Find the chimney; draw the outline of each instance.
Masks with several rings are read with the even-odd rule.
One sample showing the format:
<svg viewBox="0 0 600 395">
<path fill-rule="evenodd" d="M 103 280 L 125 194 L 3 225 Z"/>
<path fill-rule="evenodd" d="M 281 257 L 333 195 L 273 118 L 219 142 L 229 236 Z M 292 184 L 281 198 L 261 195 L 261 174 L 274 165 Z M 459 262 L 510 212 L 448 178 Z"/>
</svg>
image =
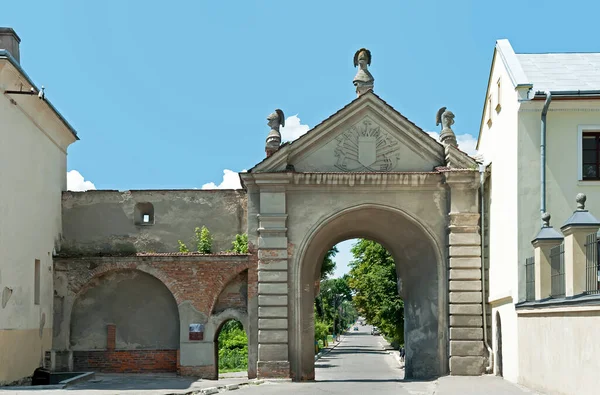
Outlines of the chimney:
<svg viewBox="0 0 600 395">
<path fill-rule="evenodd" d="M 0 48 L 9 52 L 15 59 L 20 64 L 20 58 L 19 45 L 21 41 L 17 34 L 12 28 L 6 27 L 0 27 Z"/>
</svg>

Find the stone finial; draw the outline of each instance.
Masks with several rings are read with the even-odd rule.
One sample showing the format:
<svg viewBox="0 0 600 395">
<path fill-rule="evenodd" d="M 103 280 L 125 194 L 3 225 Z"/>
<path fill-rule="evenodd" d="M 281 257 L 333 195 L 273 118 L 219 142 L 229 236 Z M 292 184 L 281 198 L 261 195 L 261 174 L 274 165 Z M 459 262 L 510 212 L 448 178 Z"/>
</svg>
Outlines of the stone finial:
<svg viewBox="0 0 600 395">
<path fill-rule="evenodd" d="M 283 111 L 281 109 L 277 109 L 267 117 L 268 122 L 267 125 L 272 128 L 266 140 L 266 147 L 265 145 L 266 156 L 269 157 L 280 148 L 281 140 L 280 127 L 285 125 L 285 119 Z"/>
<path fill-rule="evenodd" d="M 541 217 L 542 221 L 542 227 L 546 228 L 550 227 L 550 221 L 551 217 L 550 213 L 546 212 L 544 212 Z"/>
<path fill-rule="evenodd" d="M 369 73 L 368 67 L 371 63 L 371 52 L 365 48 L 361 48 L 355 53 L 354 58 L 354 67 L 359 67 L 359 69 L 353 80 L 353 83 L 356 88 L 357 97 L 365 93 L 373 89 L 374 83 L 374 79 L 370 72 Z"/>
<path fill-rule="evenodd" d="M 458 148 L 456 137 L 451 127 L 454 123 L 454 119 L 455 115 L 449 110 L 447 110 L 447 107 L 443 107 L 438 110 L 436 117 L 436 126 L 441 124 L 442 128 L 440 135 L 440 141 L 445 145 L 451 145 Z"/>
<path fill-rule="evenodd" d="M 577 207 L 577 211 L 585 211 L 585 203 L 587 199 L 586 195 L 583 193 L 579 193 L 576 197 Z"/>
</svg>

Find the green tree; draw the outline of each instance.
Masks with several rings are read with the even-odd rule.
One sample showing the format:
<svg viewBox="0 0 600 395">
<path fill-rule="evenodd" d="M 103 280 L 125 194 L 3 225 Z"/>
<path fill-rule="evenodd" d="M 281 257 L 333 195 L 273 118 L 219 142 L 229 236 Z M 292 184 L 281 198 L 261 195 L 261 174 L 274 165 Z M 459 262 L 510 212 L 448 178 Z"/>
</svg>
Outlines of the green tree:
<svg viewBox="0 0 600 395">
<path fill-rule="evenodd" d="M 331 332 L 340 333 L 350 324 L 350 320 L 353 320 L 352 313 L 355 310 L 351 308 L 352 293 L 348 283 L 348 276 L 346 275 L 341 278 L 322 280 L 320 286 L 320 291 L 315 301 L 315 307 L 317 318 L 323 322 L 328 324 Z"/>
<path fill-rule="evenodd" d="M 197 246 L 197 251 L 203 253 L 208 254 L 212 253 L 212 237 L 209 231 L 206 226 L 202 226 L 202 228 L 196 227 L 195 231 Z"/>
<path fill-rule="evenodd" d="M 360 239 L 351 249 L 354 259 L 350 264 L 350 270 L 348 283 L 354 295 L 353 302 L 359 314 L 365 317 L 368 322 L 380 328 L 382 333 L 396 343 L 403 344 L 404 324 L 404 307 L 403 302 L 398 293 L 396 267 L 392 257 L 383 246 L 370 240 Z"/>
<path fill-rule="evenodd" d="M 237 234 L 234 241 L 232 243 L 232 248 L 231 252 L 234 252 L 240 254 L 247 254 L 248 252 L 248 235 L 246 234 Z"/>
<path fill-rule="evenodd" d="M 333 274 L 336 268 L 336 264 L 333 258 L 339 251 L 336 246 L 334 246 L 328 250 L 323 260 L 321 268 L 321 281 Z"/>
</svg>

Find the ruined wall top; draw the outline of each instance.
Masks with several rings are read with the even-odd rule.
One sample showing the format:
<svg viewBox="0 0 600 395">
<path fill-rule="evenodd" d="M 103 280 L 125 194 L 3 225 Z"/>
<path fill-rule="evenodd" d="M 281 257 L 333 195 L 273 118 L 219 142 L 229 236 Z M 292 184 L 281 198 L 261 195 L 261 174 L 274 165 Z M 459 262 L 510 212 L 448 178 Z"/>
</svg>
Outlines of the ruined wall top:
<svg viewBox="0 0 600 395">
<path fill-rule="evenodd" d="M 178 240 L 182 240 L 191 251 L 196 251 L 194 228 L 207 226 L 213 238 L 213 253 L 230 250 L 236 234 L 247 233 L 247 196 L 244 190 L 169 190 L 107 191 L 97 190 L 84 192 L 63 192 L 62 201 L 62 213 L 63 231 L 60 245 L 57 250 L 62 254 L 84 255 L 125 254 L 145 252 L 179 252 Z"/>
</svg>

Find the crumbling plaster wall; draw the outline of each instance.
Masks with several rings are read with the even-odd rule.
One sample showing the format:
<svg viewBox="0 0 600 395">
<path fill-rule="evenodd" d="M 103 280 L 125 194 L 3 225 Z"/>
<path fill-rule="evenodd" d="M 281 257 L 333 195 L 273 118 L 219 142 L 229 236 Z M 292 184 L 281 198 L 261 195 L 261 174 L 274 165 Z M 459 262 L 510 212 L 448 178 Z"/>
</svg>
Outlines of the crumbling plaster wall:
<svg viewBox="0 0 600 395">
<path fill-rule="evenodd" d="M 116 326 L 116 349 L 179 349 L 179 317 L 177 303 L 168 288 L 153 276 L 137 270 L 111 271 L 105 275 L 92 279 L 88 289 L 75 300 L 71 317 L 71 329 L 70 346 L 72 350 L 107 349 L 107 325 L 112 324 Z M 156 319 L 158 313 L 161 319 Z"/>
<path fill-rule="evenodd" d="M 213 252 L 225 251 L 231 248 L 231 243 L 237 234 L 246 233 L 246 195 L 244 191 L 228 190 L 161 190 L 127 191 L 100 190 L 83 192 L 64 192 L 62 198 L 63 234 L 61 252 L 72 254 L 83 254 L 149 252 L 169 252 L 178 251 L 178 240 L 182 240 L 191 251 L 195 250 L 194 231 L 195 227 L 207 226 L 213 237 Z M 152 203 L 154 210 L 154 220 L 152 225 L 137 225 L 133 222 L 136 203 Z"/>
</svg>

